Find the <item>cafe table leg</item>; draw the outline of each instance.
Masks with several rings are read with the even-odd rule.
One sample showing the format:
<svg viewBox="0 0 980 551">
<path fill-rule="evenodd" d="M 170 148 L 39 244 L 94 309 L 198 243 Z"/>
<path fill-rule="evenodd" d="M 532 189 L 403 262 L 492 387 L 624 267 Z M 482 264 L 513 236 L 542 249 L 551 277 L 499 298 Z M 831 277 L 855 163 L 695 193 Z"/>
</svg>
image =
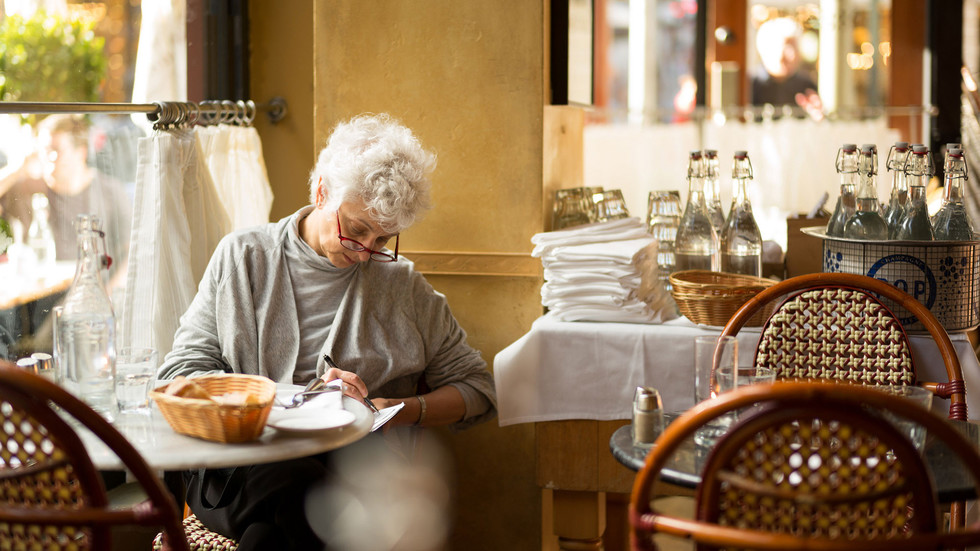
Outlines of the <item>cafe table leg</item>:
<svg viewBox="0 0 980 551">
<path fill-rule="evenodd" d="M 558 538 L 559 549 L 570 551 L 596 551 L 604 549 L 602 537 L 605 530 L 606 506 L 606 497 L 604 492 L 554 490 L 552 494 L 553 506 L 553 529 Z"/>
</svg>

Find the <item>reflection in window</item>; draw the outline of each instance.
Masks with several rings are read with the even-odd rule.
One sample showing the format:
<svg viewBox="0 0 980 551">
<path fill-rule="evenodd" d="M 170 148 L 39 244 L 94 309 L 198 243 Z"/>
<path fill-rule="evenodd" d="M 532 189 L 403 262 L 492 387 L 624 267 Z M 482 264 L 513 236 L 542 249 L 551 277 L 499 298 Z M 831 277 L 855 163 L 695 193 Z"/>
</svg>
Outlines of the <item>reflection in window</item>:
<svg viewBox="0 0 980 551">
<path fill-rule="evenodd" d="M 108 253 L 113 259 L 107 283 L 114 298 L 121 298 L 125 279 L 135 176 L 136 141 L 143 133 L 127 116 L 58 114 L 54 115 L 0 115 L 0 216 L 5 220 L 15 241 L 0 258 L 0 358 L 15 359 L 37 351 L 51 352 L 50 310 L 61 301 L 73 277 L 76 255 L 74 220 L 79 213 L 96 213 L 103 217 Z M 139 0 L 109 0 L 83 3 L 45 2 L 40 10 L 35 2 L 4 2 L 0 22 L 0 99 L 7 101 L 90 102 L 129 102 L 131 97 L 140 15 Z M 55 254 L 50 263 L 45 260 L 52 240 Z M 45 218 L 50 234 L 42 229 Z"/>
<path fill-rule="evenodd" d="M 646 114 L 649 122 L 668 122 L 686 119 L 694 109 L 696 88 L 693 72 L 695 47 L 697 4 L 696 0 L 605 0 L 605 20 L 597 20 L 596 25 L 605 25 L 605 32 L 597 32 L 595 36 L 605 38 L 605 43 L 597 43 L 596 105 L 606 113 L 610 122 L 625 120 L 628 112 Z"/>
</svg>

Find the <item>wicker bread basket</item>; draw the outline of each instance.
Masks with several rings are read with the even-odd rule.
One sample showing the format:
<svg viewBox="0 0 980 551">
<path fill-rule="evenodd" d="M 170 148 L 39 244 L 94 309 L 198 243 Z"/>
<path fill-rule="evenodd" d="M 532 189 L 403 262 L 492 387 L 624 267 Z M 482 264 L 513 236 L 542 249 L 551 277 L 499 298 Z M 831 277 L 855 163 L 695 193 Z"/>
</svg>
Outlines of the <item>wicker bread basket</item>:
<svg viewBox="0 0 980 551">
<path fill-rule="evenodd" d="M 746 275 L 698 270 L 673 272 L 669 277 L 672 288 L 671 293 L 682 315 L 695 323 L 713 326 L 724 326 L 738 309 L 751 298 L 776 282 L 769 279 Z M 750 319 L 746 326 L 762 326 L 774 310 L 775 304 L 770 303 Z"/>
<path fill-rule="evenodd" d="M 220 404 L 209 399 L 189 398 L 166 394 L 169 384 L 153 390 L 150 395 L 171 427 L 178 433 L 207 440 L 227 443 L 244 442 L 257 438 L 263 431 L 275 396 L 276 386 L 272 380 L 262 376 L 238 374 L 224 374 L 197 377 L 193 378 L 209 395 L 216 396 L 232 392 L 245 392 L 257 397 L 257 403 L 245 405 Z"/>
</svg>

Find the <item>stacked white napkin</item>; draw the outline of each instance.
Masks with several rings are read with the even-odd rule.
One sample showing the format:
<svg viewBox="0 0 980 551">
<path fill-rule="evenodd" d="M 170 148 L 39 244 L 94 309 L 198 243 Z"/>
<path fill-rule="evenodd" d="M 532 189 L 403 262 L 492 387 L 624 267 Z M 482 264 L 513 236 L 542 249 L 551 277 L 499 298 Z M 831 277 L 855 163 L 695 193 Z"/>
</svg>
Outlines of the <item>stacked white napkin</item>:
<svg viewBox="0 0 980 551">
<path fill-rule="evenodd" d="M 547 307 L 552 315 L 563 321 L 594 321 L 658 323 L 666 320 L 665 314 L 650 308 L 647 304 L 638 298 L 636 291 L 642 281 L 638 264 L 644 250 L 654 241 L 639 218 L 626 218 L 608 222 L 579 226 L 571 229 L 535 234 L 531 240 L 535 246 L 531 255 L 542 259 L 545 281 L 541 291 L 543 305 Z"/>
</svg>

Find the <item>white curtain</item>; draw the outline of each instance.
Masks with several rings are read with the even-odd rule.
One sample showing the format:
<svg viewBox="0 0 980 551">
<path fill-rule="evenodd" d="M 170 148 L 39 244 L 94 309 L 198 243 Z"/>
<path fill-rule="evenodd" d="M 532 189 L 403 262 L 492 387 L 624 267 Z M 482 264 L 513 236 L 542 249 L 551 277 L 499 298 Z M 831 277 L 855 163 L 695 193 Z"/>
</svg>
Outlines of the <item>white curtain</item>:
<svg viewBox="0 0 980 551">
<path fill-rule="evenodd" d="M 142 0 L 140 7 L 141 11 L 141 25 L 135 66 L 132 103 L 145 103 L 157 101 L 187 101 L 187 73 L 186 0 Z M 131 117 L 135 123 L 149 133 L 151 129 L 146 116 L 139 114 Z"/>
<path fill-rule="evenodd" d="M 233 230 L 268 223 L 273 197 L 262 152 L 261 141 L 257 132 L 253 127 L 243 127 L 224 124 L 214 126 L 197 128 L 197 135 L 217 192 L 226 208 Z"/>
<path fill-rule="evenodd" d="M 161 359 L 171 350 L 179 319 L 195 295 L 199 281 L 219 240 L 232 229 L 230 220 L 220 200 L 194 131 L 180 129 L 154 132 L 139 142 L 135 201 L 126 292 L 120 319 L 120 346 L 153 347 L 158 350 Z"/>
</svg>

